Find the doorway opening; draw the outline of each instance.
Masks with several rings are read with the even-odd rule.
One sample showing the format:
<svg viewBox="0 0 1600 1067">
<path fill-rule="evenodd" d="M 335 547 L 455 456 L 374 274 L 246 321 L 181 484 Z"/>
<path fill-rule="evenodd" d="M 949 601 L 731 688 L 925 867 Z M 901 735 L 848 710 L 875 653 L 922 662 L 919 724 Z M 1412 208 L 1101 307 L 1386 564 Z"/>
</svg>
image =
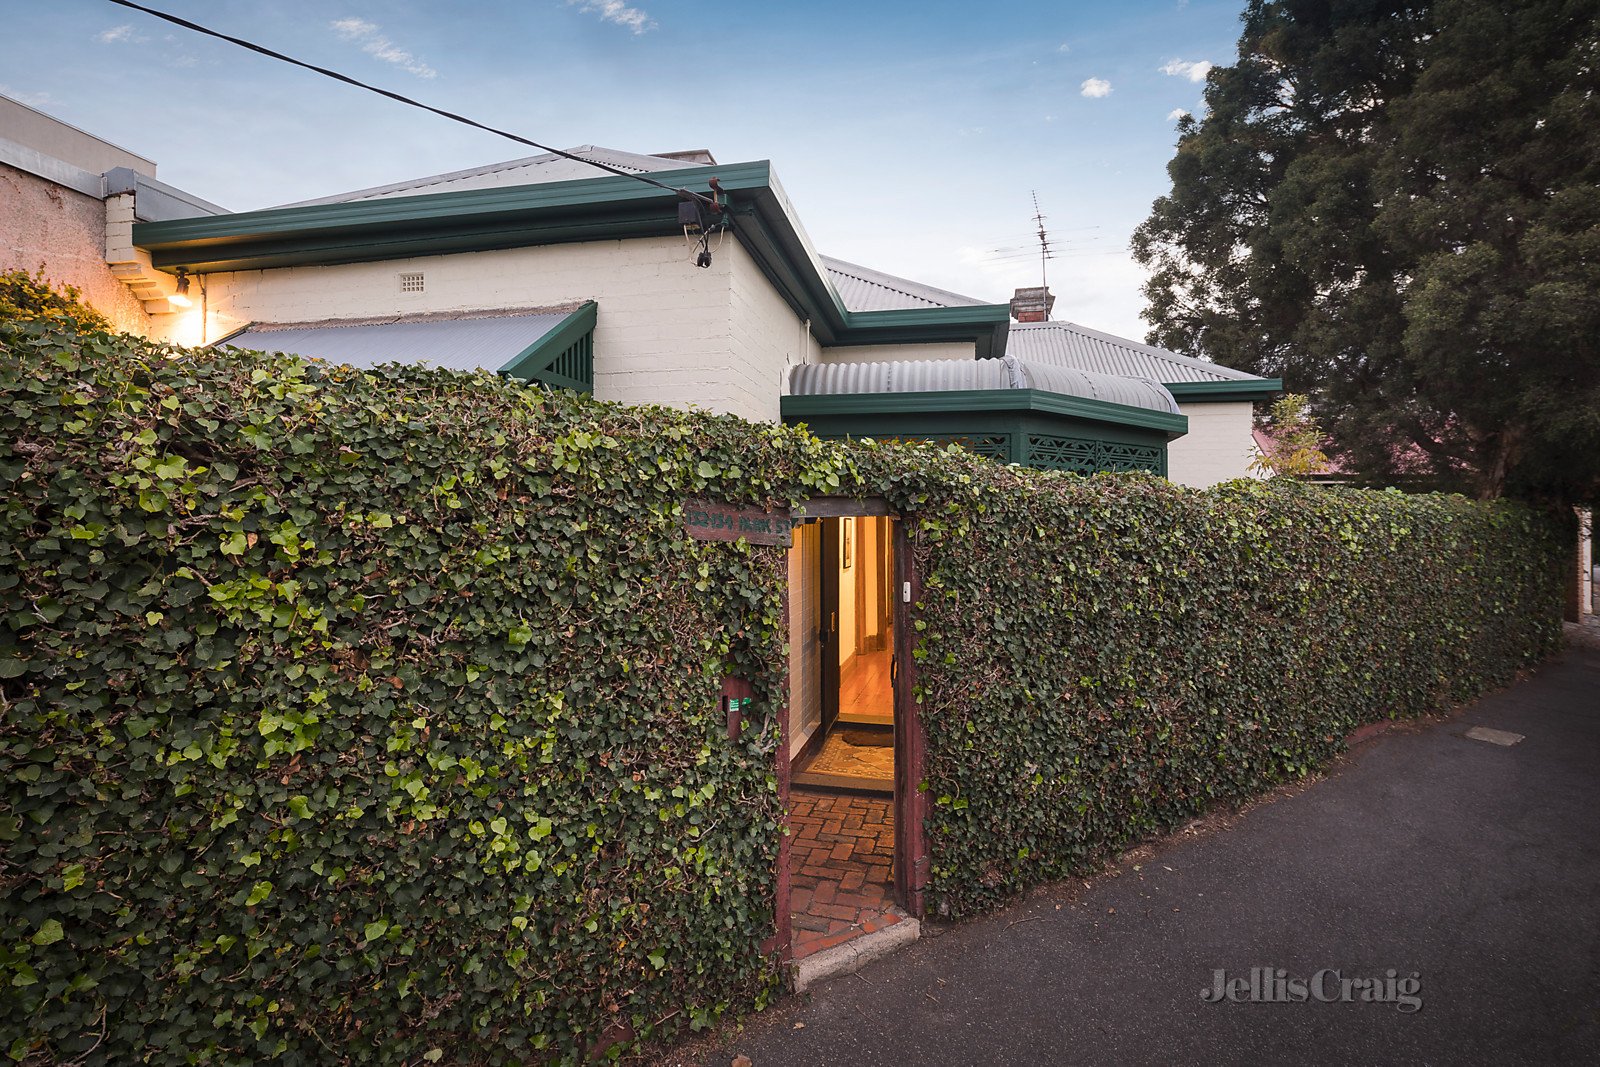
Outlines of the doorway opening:
<svg viewBox="0 0 1600 1067">
<path fill-rule="evenodd" d="M 863 515 L 824 519 L 816 524 L 817 556 L 817 663 L 806 668 L 818 678 L 817 699 L 796 755 L 794 785 L 893 798 L 894 790 L 894 601 L 893 518 Z"/>
<path fill-rule="evenodd" d="M 904 626 L 895 517 L 885 514 L 840 514 L 817 519 L 796 527 L 790 557 L 790 701 L 787 748 L 790 763 L 788 809 L 790 831 L 788 865 L 792 959 L 796 959 L 901 921 L 901 851 L 895 830 L 905 768 L 900 765 L 898 638 Z"/>
</svg>

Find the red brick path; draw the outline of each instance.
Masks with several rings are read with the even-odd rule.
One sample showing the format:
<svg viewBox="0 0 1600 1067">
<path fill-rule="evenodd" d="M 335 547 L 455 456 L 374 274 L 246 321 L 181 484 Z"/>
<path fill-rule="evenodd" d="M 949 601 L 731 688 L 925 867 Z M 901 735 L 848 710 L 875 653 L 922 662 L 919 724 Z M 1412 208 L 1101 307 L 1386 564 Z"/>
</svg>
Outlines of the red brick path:
<svg viewBox="0 0 1600 1067">
<path fill-rule="evenodd" d="M 790 795 L 790 823 L 795 836 L 791 846 L 793 958 L 797 959 L 899 921 L 900 915 L 894 912 L 891 866 L 894 844 L 891 802 L 886 798 L 818 794 L 795 789 Z"/>
</svg>

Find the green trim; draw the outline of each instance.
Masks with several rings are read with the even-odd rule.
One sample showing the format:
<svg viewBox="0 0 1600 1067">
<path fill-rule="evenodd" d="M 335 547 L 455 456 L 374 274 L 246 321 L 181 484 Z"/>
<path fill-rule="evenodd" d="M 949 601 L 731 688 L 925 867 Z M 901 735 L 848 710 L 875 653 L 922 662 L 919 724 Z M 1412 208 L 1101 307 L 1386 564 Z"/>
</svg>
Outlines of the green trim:
<svg viewBox="0 0 1600 1067">
<path fill-rule="evenodd" d="M 679 235 L 676 194 L 621 176 L 287 208 L 134 225 L 133 243 L 150 254 L 156 268 L 204 273 L 309 265 L 327 265 L 588 241 Z M 824 347 L 971 341 L 978 359 L 1004 354 L 1010 308 L 1000 305 L 869 312 L 847 312 L 817 259 L 767 161 L 654 172 L 660 182 L 706 192 L 715 177 L 726 194 L 733 232 L 796 314 L 810 322 L 813 334 Z"/>
<path fill-rule="evenodd" d="M 1254 401 L 1272 397 L 1284 392 L 1281 378 L 1258 378 L 1252 379 L 1194 382 L 1164 383 L 1169 392 L 1179 401 L 1206 402 L 1241 401 Z"/>
<path fill-rule="evenodd" d="M 982 410 L 971 407 L 947 411 L 907 410 L 798 414 L 792 409 L 808 405 L 789 403 L 784 412 L 785 423 L 802 425 L 823 439 L 861 439 L 925 441 L 938 444 L 956 443 L 974 453 L 1006 463 L 1083 473 L 1105 470 L 1146 470 L 1166 475 L 1168 434 L 1159 429 L 1092 421 L 1069 414 L 1003 407 Z M 829 398 L 785 398 L 800 401 Z"/>
<path fill-rule="evenodd" d="M 589 300 L 567 316 L 554 328 L 499 368 L 497 373 L 526 381 L 540 381 L 593 394 L 592 358 L 587 361 L 587 378 L 568 376 L 553 370 L 552 366 L 575 345 L 592 343 L 592 335 L 597 322 L 597 303 Z"/>
<path fill-rule="evenodd" d="M 932 413 L 1012 413 L 1035 412 L 1063 416 L 1087 422 L 1160 431 L 1170 440 L 1188 432 L 1187 416 L 1032 389 L 1004 389 L 1000 390 L 963 390 L 895 393 L 868 393 L 786 396 L 780 398 L 780 411 L 784 422 L 831 415 L 902 415 Z"/>
<path fill-rule="evenodd" d="M 676 221 L 676 194 L 626 178 L 606 177 L 527 185 L 272 209 L 161 222 L 135 223 L 134 244 L 152 254 L 157 266 L 190 266 L 197 270 L 215 271 L 209 258 L 195 253 L 231 249 L 254 256 L 296 252 L 314 235 L 345 238 L 353 246 L 363 234 L 403 232 L 424 243 L 429 236 L 441 237 L 470 223 L 499 225 L 563 213 L 575 227 L 579 216 L 593 217 L 594 209 L 663 204 L 674 205 L 670 229 L 681 233 Z M 763 161 L 656 173 L 650 176 L 670 187 L 679 182 L 708 188 L 707 180 L 715 176 L 728 191 L 765 188 L 771 165 Z"/>
</svg>

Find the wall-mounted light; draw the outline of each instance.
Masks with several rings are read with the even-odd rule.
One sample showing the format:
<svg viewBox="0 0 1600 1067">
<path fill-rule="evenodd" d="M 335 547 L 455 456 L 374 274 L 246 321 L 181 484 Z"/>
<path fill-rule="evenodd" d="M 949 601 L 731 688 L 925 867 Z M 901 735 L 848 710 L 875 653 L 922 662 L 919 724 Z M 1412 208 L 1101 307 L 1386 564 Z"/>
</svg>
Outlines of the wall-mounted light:
<svg viewBox="0 0 1600 1067">
<path fill-rule="evenodd" d="M 192 306 L 192 301 L 188 294 L 190 284 L 186 268 L 178 268 L 176 272 L 176 290 L 168 299 L 169 304 L 182 308 L 188 308 Z"/>
</svg>

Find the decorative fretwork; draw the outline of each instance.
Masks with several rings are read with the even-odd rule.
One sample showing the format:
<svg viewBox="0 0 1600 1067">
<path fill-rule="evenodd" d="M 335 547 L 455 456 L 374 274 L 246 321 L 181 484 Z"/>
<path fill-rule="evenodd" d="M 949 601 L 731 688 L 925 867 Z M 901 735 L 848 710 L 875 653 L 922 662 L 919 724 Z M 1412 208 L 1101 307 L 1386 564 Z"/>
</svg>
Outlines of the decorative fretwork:
<svg viewBox="0 0 1600 1067">
<path fill-rule="evenodd" d="M 1027 465 L 1037 468 L 1063 470 L 1086 474 L 1102 471 L 1147 471 L 1165 474 L 1165 451 L 1161 446 L 1128 444 L 1095 439 L 1029 434 L 1027 440 Z"/>
</svg>

